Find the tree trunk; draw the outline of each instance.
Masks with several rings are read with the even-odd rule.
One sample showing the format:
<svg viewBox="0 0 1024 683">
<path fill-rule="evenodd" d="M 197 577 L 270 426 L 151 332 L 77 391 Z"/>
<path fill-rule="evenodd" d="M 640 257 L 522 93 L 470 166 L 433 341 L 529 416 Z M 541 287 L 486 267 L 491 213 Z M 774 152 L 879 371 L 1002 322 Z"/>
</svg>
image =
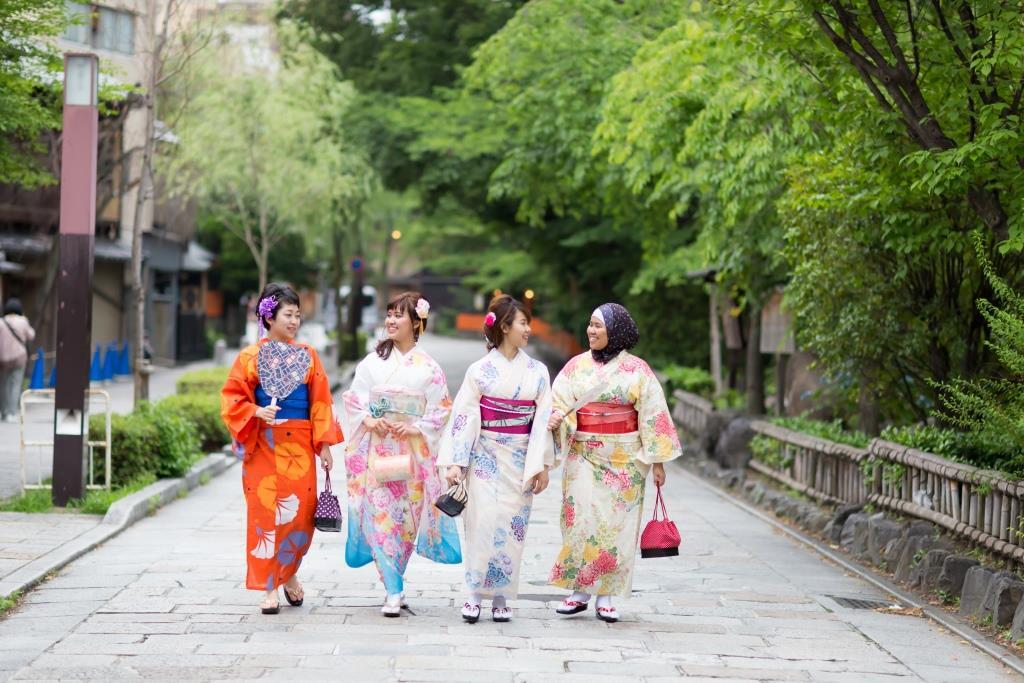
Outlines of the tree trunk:
<svg viewBox="0 0 1024 683">
<path fill-rule="evenodd" d="M 749 307 L 749 317 L 746 356 L 746 373 L 747 412 L 753 415 L 760 415 L 764 413 L 765 399 L 763 358 L 760 351 L 761 323 L 760 316 L 760 306 L 754 306 L 752 302 Z"/>
<path fill-rule="evenodd" d="M 344 303 L 340 295 L 340 290 L 344 280 L 344 258 L 343 233 L 340 226 L 336 226 L 331 235 L 332 245 L 332 265 L 331 280 L 333 288 L 333 296 L 335 312 L 335 328 L 337 345 L 336 356 L 336 364 L 340 365 L 346 357 L 344 313 Z"/>
<path fill-rule="evenodd" d="M 880 411 L 877 395 L 873 388 L 872 372 L 866 368 L 861 374 L 858 401 L 858 426 L 861 431 L 870 436 L 877 436 L 880 430 Z"/>
</svg>

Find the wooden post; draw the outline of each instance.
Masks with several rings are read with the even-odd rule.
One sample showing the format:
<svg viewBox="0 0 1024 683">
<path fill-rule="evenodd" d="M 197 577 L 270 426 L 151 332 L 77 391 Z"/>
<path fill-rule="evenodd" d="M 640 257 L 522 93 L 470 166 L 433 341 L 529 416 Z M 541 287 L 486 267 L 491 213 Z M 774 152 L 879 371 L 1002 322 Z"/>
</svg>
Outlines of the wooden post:
<svg viewBox="0 0 1024 683">
<path fill-rule="evenodd" d="M 709 296 L 710 351 L 710 368 L 714 383 L 714 397 L 722 396 L 723 391 L 722 363 L 721 348 L 721 338 L 718 299 L 718 284 L 711 281 Z"/>
</svg>

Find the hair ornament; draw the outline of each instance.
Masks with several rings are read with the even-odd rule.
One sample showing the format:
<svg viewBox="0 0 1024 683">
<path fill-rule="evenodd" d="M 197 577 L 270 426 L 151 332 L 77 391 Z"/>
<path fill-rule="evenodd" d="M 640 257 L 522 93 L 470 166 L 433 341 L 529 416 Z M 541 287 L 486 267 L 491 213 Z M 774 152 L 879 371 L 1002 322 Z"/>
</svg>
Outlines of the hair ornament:
<svg viewBox="0 0 1024 683">
<path fill-rule="evenodd" d="M 423 298 L 419 298 L 415 306 L 415 311 L 417 315 L 421 320 L 425 320 L 428 316 L 430 309 L 430 305 L 428 301 Z"/>
<path fill-rule="evenodd" d="M 260 300 L 258 307 L 258 314 L 261 320 L 273 316 L 273 315 L 278 303 L 276 297 L 272 296 L 268 296 Z"/>
<path fill-rule="evenodd" d="M 484 326 L 490 328 L 495 324 L 496 320 L 496 316 L 493 311 L 486 314 L 484 321 Z"/>
</svg>

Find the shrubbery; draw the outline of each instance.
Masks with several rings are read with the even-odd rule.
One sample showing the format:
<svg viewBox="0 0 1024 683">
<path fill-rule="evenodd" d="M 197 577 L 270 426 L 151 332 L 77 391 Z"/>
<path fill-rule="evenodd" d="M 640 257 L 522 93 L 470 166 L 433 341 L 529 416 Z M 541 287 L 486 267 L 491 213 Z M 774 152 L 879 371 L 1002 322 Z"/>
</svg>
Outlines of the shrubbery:
<svg viewBox="0 0 1024 683">
<path fill-rule="evenodd" d="M 213 394 L 179 394 L 162 399 L 156 406 L 158 410 L 165 411 L 182 417 L 195 428 L 203 452 L 210 452 L 219 450 L 230 441 L 231 437 L 220 415 L 220 391 Z"/>
<path fill-rule="evenodd" d="M 674 391 L 678 389 L 705 397 L 710 399 L 714 389 L 714 381 L 710 373 L 702 368 L 670 364 L 661 367 L 660 372 L 666 377 L 666 395 L 671 396 Z"/>
<path fill-rule="evenodd" d="M 119 487 L 148 476 L 163 477 L 179 477 L 184 475 L 201 454 L 199 437 L 195 428 L 187 419 L 178 414 L 144 403 L 133 412 L 125 415 L 114 414 L 111 419 L 111 452 L 112 486 Z M 90 418 L 90 440 L 104 439 L 104 416 L 97 415 Z M 102 481 L 104 464 L 102 449 L 95 449 L 93 466 L 95 481 Z"/>
<path fill-rule="evenodd" d="M 176 384 L 176 390 L 178 395 L 189 394 L 215 395 L 219 397 L 228 375 L 229 367 L 217 367 L 201 370 L 192 371 L 181 375 Z"/>
</svg>

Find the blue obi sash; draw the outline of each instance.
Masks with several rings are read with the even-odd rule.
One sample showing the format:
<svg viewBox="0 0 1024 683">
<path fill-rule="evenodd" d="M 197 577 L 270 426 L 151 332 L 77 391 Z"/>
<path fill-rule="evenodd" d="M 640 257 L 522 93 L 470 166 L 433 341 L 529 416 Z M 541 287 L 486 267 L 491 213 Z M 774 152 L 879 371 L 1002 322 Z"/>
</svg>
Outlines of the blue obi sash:
<svg viewBox="0 0 1024 683">
<path fill-rule="evenodd" d="M 277 413 L 275 419 L 281 420 L 294 419 L 306 420 L 310 419 L 309 393 L 307 384 L 301 384 L 288 396 L 283 399 L 279 399 L 277 404 L 280 409 Z M 254 392 L 257 405 L 261 407 L 269 406 L 271 402 L 271 396 L 264 391 L 261 385 L 257 385 Z"/>
</svg>

